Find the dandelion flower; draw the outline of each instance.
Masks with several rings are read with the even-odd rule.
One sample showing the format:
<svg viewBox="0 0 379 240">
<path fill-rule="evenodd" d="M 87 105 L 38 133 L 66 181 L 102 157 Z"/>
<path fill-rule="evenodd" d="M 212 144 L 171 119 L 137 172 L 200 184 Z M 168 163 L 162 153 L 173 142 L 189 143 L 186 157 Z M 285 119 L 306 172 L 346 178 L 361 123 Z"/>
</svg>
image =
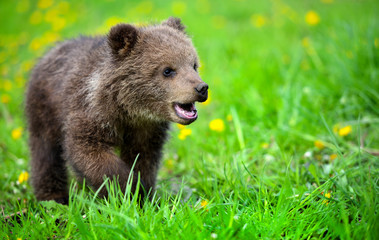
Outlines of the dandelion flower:
<svg viewBox="0 0 379 240">
<path fill-rule="evenodd" d="M 205 208 L 209 203 L 207 200 L 202 200 L 200 204 L 201 204 L 201 207 Z"/>
<path fill-rule="evenodd" d="M 351 133 L 352 129 L 351 125 L 347 125 L 349 126 L 344 127 L 340 129 L 339 128 L 338 134 L 341 136 L 346 136 Z"/>
<path fill-rule="evenodd" d="M 315 148 L 316 146 L 319 150 L 323 150 L 321 149 L 325 148 L 325 146 L 323 142 L 319 140 L 317 140 L 314 142 Z"/>
<path fill-rule="evenodd" d="M 374 46 L 377 48 L 379 48 L 379 38 L 375 38 L 374 42 Z"/>
<path fill-rule="evenodd" d="M 177 127 L 181 130 L 185 128 L 186 126 L 181 124 L 177 124 Z"/>
<path fill-rule="evenodd" d="M 20 184 L 28 180 L 29 176 L 28 172 L 24 171 L 19 175 L 18 179 L 18 183 Z"/>
<path fill-rule="evenodd" d="M 43 9 L 45 9 L 49 7 L 53 4 L 53 1 L 51 0 L 39 0 L 38 3 L 38 8 Z"/>
<path fill-rule="evenodd" d="M 42 43 L 40 38 L 34 38 L 31 42 L 29 46 L 30 49 L 34 51 L 35 51 L 39 50 L 42 46 Z"/>
<path fill-rule="evenodd" d="M 66 19 L 61 17 L 57 17 L 52 23 L 52 27 L 53 31 L 59 31 L 63 29 L 66 25 Z"/>
<path fill-rule="evenodd" d="M 334 0 L 321 0 L 322 3 L 329 4 L 334 2 Z"/>
<path fill-rule="evenodd" d="M 269 144 L 265 142 L 260 145 L 262 147 L 260 148 L 267 149 L 269 148 Z"/>
<path fill-rule="evenodd" d="M 226 118 L 228 119 L 226 120 L 230 122 L 234 119 L 233 118 L 231 114 L 228 114 Z"/>
<path fill-rule="evenodd" d="M 318 14 L 314 11 L 309 11 L 306 13 L 305 20 L 307 24 L 312 26 L 316 25 L 320 22 L 320 18 Z"/>
<path fill-rule="evenodd" d="M 209 124 L 210 129 L 214 131 L 220 132 L 224 131 L 225 127 L 224 123 L 222 119 L 216 119 L 212 120 Z"/>
<path fill-rule="evenodd" d="M 187 128 L 185 128 L 181 130 L 178 136 L 179 139 L 181 140 L 185 140 L 187 136 L 191 135 L 192 134 L 192 130 Z"/>
<path fill-rule="evenodd" d="M 330 158 L 331 161 L 335 160 L 338 156 L 337 154 L 331 154 L 329 158 Z"/>
<path fill-rule="evenodd" d="M 30 17 L 29 21 L 32 25 L 36 25 L 42 22 L 43 16 L 41 12 L 40 11 L 36 11 L 32 13 Z"/>
<path fill-rule="evenodd" d="M 166 168 L 170 170 L 172 170 L 174 166 L 174 161 L 172 159 L 168 159 L 165 163 Z"/>
<path fill-rule="evenodd" d="M 16 140 L 20 138 L 21 138 L 23 129 L 21 128 L 23 127 L 18 127 L 20 128 L 15 128 L 17 129 L 12 130 L 11 135 L 14 140 Z"/>
<path fill-rule="evenodd" d="M 5 104 L 9 103 L 10 101 L 10 96 L 6 94 L 5 94 L 1 96 L 0 101 Z"/>
<path fill-rule="evenodd" d="M 12 90 L 13 85 L 11 81 L 9 80 L 5 80 L 3 83 L 3 88 L 4 90 L 9 92 L 10 91 Z"/>
<path fill-rule="evenodd" d="M 329 199 L 331 198 L 331 193 L 327 192 L 329 193 L 325 193 L 324 196 Z M 322 203 L 326 205 L 330 204 L 329 203 L 329 201 L 327 200 L 323 200 L 323 202 Z"/>
<path fill-rule="evenodd" d="M 252 14 L 250 21 L 251 19 L 251 24 L 256 27 L 259 28 L 263 27 L 267 22 L 267 18 L 264 16 L 260 14 L 254 14 L 253 16 Z"/>
</svg>

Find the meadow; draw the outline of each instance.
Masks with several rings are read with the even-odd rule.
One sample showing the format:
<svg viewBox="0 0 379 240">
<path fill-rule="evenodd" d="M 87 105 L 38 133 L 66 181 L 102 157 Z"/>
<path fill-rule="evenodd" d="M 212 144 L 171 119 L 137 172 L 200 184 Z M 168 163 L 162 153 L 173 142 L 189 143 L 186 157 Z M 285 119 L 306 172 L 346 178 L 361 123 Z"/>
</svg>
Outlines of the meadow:
<svg viewBox="0 0 379 240">
<path fill-rule="evenodd" d="M 280 0 L 258 1 L 249 0 L 143 1 L 95 1 L 19 0 L 21 1 L 0 1 L 0 135 L 0 239 L 274 239 L 379 239 L 379 185 L 379 3 L 374 0 Z M 117 185 L 110 186 L 111 195 L 108 200 L 96 198 L 95 194 L 73 179 L 69 207 L 50 202 L 36 202 L 30 183 L 30 175 L 27 125 L 23 110 L 25 89 L 31 69 L 41 56 L 58 41 L 84 35 L 106 34 L 110 27 L 120 22 L 142 25 L 161 21 L 175 15 L 181 18 L 198 51 L 201 61 L 200 74 L 210 87 L 210 97 L 207 102 L 198 105 L 199 119 L 189 126 L 173 125 L 165 151 L 158 178 L 158 189 L 152 200 L 141 206 L 133 199 L 123 195 Z"/>
</svg>

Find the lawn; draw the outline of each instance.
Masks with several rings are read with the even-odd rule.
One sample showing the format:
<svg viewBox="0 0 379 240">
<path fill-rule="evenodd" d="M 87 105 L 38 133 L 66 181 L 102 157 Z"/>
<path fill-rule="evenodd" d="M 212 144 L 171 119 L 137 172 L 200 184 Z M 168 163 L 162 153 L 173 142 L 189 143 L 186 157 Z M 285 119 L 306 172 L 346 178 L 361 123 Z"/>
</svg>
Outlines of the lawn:
<svg viewBox="0 0 379 240">
<path fill-rule="evenodd" d="M 379 32 L 379 3 L 374 0 L 273 0 L 267 1 L 249 0 L 219 1 L 207 0 L 185 1 L 88 1 L 21 0 L 0 2 L 0 161 L 0 239 L 198 239 L 379 239 L 379 233 Z M 186 127 L 172 123 L 171 140 L 166 144 L 158 180 L 158 189 L 152 200 L 140 206 L 135 199 L 123 195 L 117 186 L 111 185 L 109 200 L 96 198 L 96 194 L 74 180 L 71 184 L 71 195 L 69 207 L 50 202 L 37 202 L 29 182 L 30 175 L 27 125 L 23 111 L 24 91 L 32 68 L 41 56 L 58 41 L 84 35 L 106 34 L 110 27 L 122 21 L 139 25 L 162 21 L 170 16 L 180 17 L 192 37 L 201 59 L 200 74 L 210 87 L 209 101 L 197 105 L 199 116 L 197 121 Z"/>
</svg>

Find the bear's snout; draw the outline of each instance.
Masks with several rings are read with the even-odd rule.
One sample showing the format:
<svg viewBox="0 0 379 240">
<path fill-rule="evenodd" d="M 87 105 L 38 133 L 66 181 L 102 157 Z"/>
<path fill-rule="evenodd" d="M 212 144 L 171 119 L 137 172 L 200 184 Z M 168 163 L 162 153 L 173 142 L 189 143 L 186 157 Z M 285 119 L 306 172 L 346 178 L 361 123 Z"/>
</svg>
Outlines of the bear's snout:
<svg viewBox="0 0 379 240">
<path fill-rule="evenodd" d="M 203 83 L 198 84 L 195 88 L 196 91 L 199 97 L 200 97 L 199 102 L 203 102 L 207 100 L 208 94 L 208 86 L 205 82 L 201 82 Z"/>
</svg>

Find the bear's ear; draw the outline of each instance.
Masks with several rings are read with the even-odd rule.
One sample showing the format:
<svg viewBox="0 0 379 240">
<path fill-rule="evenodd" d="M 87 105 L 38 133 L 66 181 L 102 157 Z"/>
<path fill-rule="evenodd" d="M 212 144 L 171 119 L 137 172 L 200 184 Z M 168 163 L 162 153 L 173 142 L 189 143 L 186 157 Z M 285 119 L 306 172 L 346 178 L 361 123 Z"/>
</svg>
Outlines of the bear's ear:
<svg viewBox="0 0 379 240">
<path fill-rule="evenodd" d="M 137 41 L 138 37 L 138 29 L 135 27 L 129 24 L 119 24 L 113 27 L 112 27 L 108 35 L 108 43 L 111 48 L 113 53 L 120 56 L 125 56 L 130 53 Z"/>
<path fill-rule="evenodd" d="M 163 24 L 161 25 L 166 25 L 173 28 L 183 32 L 185 32 L 185 26 L 181 23 L 181 19 L 180 18 L 170 17 L 165 21 L 161 23 Z"/>
</svg>

